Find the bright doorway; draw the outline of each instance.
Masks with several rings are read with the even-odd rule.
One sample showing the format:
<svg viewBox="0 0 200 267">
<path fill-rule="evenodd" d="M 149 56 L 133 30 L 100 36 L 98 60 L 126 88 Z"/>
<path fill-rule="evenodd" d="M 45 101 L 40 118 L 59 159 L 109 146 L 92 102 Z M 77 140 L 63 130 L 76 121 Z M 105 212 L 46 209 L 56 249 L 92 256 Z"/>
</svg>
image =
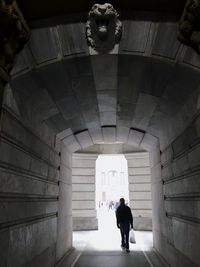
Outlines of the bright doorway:
<svg viewBox="0 0 200 267">
<path fill-rule="evenodd" d="M 122 196 L 128 205 L 129 201 L 128 176 L 127 161 L 123 155 L 99 155 L 96 161 L 96 205 L 98 221 L 98 225 L 99 229 L 105 231 L 109 229 L 108 224 L 111 228 L 116 227 L 116 222 L 115 213 L 117 206 L 118 208 L 119 200 Z"/>
</svg>

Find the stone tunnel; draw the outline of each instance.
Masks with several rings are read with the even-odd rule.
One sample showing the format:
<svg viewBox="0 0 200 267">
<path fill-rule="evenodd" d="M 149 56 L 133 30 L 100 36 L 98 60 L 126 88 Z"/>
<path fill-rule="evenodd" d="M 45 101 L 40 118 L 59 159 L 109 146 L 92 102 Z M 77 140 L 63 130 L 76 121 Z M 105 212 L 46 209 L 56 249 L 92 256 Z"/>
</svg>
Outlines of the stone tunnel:
<svg viewBox="0 0 200 267">
<path fill-rule="evenodd" d="M 19 0 L 18 4 L 30 30 L 30 39 L 16 56 L 12 69 L 8 74 L 1 66 L 0 73 L 1 80 L 0 87 L 0 215 L 0 267 L 44 267 L 59 266 L 60 261 L 72 247 L 72 231 L 74 222 L 81 228 L 97 229 L 98 225 L 94 204 L 94 187 L 85 198 L 86 202 L 83 210 L 78 210 L 73 218 L 73 184 L 74 160 L 87 161 L 85 168 L 91 175 L 90 185 L 94 183 L 94 163 L 98 155 L 104 153 L 120 153 L 126 156 L 129 164 L 132 158 L 150 155 L 148 164 L 151 187 L 152 212 L 134 216 L 135 222 L 142 223 L 148 227 L 151 215 L 155 249 L 171 267 L 195 267 L 200 266 L 199 246 L 200 242 L 200 161 L 200 56 L 193 48 L 177 40 L 177 25 L 185 4 L 180 1 L 149 1 L 135 1 L 135 11 L 130 1 L 124 1 L 124 6 L 112 3 L 121 12 L 122 34 L 120 42 L 108 53 L 98 53 L 89 47 L 85 35 L 86 14 L 94 3 L 87 4 L 86 0 L 75 8 L 71 0 L 67 5 L 59 0 L 56 8 L 54 1 L 45 2 L 40 6 L 39 1 L 30 1 L 29 5 L 25 1 Z M 79 169 L 79 184 L 84 183 L 84 177 Z"/>
</svg>

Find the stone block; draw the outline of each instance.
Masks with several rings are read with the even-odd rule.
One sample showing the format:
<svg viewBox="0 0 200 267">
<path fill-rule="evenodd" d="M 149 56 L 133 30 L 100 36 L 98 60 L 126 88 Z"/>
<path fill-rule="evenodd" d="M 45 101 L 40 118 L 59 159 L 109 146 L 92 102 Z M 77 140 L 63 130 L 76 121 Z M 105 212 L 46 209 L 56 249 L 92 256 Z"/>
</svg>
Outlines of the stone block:
<svg viewBox="0 0 200 267">
<path fill-rule="evenodd" d="M 152 229 L 152 219 L 148 217 L 134 217 L 133 220 L 133 226 L 134 230 L 141 231 L 151 231 Z"/>
<path fill-rule="evenodd" d="M 139 146 L 143 138 L 144 134 L 145 133 L 136 130 L 130 129 L 128 140 L 127 144 L 128 143 L 130 145 Z"/>
<path fill-rule="evenodd" d="M 131 201 L 132 199 L 133 203 L 133 207 L 135 207 L 134 202 L 134 200 L 151 200 L 151 192 L 130 192 L 129 195 L 130 193 L 129 197 Z"/>
<path fill-rule="evenodd" d="M 94 56 L 91 57 L 93 71 L 96 90 L 104 90 L 108 89 L 112 90 L 116 90 L 117 80 L 116 76 L 117 72 L 117 60 L 118 60 L 117 56 L 113 55 L 102 55 L 102 57 Z M 106 72 L 105 74 L 105 70 L 106 68 Z"/>
<path fill-rule="evenodd" d="M 172 167 L 174 175 L 178 175 L 182 174 L 187 171 L 188 171 L 189 167 L 189 163 L 187 155 L 184 156 L 178 159 L 173 162 Z"/>
<path fill-rule="evenodd" d="M 151 176 L 149 175 L 134 175 L 136 176 L 132 175 L 129 175 L 129 183 L 133 183 L 131 184 L 138 183 L 142 183 L 140 184 L 145 183 L 151 183 Z"/>
<path fill-rule="evenodd" d="M 198 173 L 191 176 L 187 176 L 183 177 L 183 179 L 173 181 L 172 183 L 168 183 L 164 185 L 164 191 L 165 195 L 171 195 L 190 194 L 195 194 L 199 192 L 200 192 L 200 186 L 199 175 Z"/>
<path fill-rule="evenodd" d="M 130 175 L 150 175 L 150 167 L 139 167 L 135 168 L 128 168 L 129 174 Z"/>
<path fill-rule="evenodd" d="M 137 128 L 145 131 L 146 130 L 155 111 L 158 101 L 158 99 L 154 96 L 146 94 L 140 93 L 138 98 L 135 111 L 134 116 L 132 123 L 132 127 L 136 127 Z"/>
<path fill-rule="evenodd" d="M 65 143 L 62 143 L 60 153 L 61 153 L 60 158 L 60 164 L 64 165 L 70 168 L 71 168 L 72 164 L 72 153 L 69 152 L 71 151 L 68 151 L 65 145 L 63 144 Z"/>
<path fill-rule="evenodd" d="M 78 218 L 83 217 L 89 218 L 92 217 L 96 217 L 96 212 L 97 214 L 96 210 L 73 210 L 72 215 L 73 218 L 78 217 Z"/>
<path fill-rule="evenodd" d="M 69 216 L 63 216 L 58 218 L 58 225 L 57 230 L 58 228 L 57 236 L 56 253 L 56 257 L 57 261 L 61 259 L 64 255 L 72 246 L 72 217 L 71 215 Z"/>
<path fill-rule="evenodd" d="M 158 183 L 162 180 L 161 173 L 161 166 L 159 162 L 158 164 L 151 168 L 151 183 L 155 183 L 159 182 Z"/>
<path fill-rule="evenodd" d="M 70 152 L 74 152 L 78 150 L 81 150 L 81 146 L 80 145 L 74 136 L 75 135 L 70 135 L 72 136 L 69 136 L 64 139 L 63 138 L 63 143 L 65 144 L 67 148 Z"/>
<path fill-rule="evenodd" d="M 150 201 L 148 200 L 140 200 L 136 199 L 138 200 L 130 201 L 130 205 L 131 209 L 142 209 L 140 210 L 150 209 L 151 211 L 152 207 L 152 203 L 150 199 Z"/>
<path fill-rule="evenodd" d="M 72 184 L 72 191 L 75 192 L 91 192 L 95 191 L 95 185 L 93 184 Z"/>
<path fill-rule="evenodd" d="M 175 248 L 179 251 L 184 255 L 190 259 L 193 264 L 199 265 L 200 256 L 198 246 L 193 246 L 194 243 L 197 242 L 197 245 L 200 241 L 200 232 L 196 230 L 196 225 L 186 223 L 181 221 L 173 220 L 173 226 L 174 242 Z"/>
<path fill-rule="evenodd" d="M 177 29 L 176 24 L 172 22 L 168 22 L 164 23 L 160 23 L 158 27 L 158 31 L 156 37 L 153 48 L 152 53 L 155 55 L 166 57 L 171 58 L 169 59 L 174 59 L 180 46 L 180 42 L 177 39 L 177 33 L 176 35 Z M 163 31 L 165 34 L 165 36 L 163 36 Z M 167 46 L 164 44 L 168 43 L 168 45 Z"/>
<path fill-rule="evenodd" d="M 103 136 L 105 144 L 106 143 L 114 143 L 116 140 L 116 128 L 114 127 L 102 127 Z"/>
<path fill-rule="evenodd" d="M 44 253 L 45 255 L 45 250 L 52 246 L 55 248 L 57 228 L 57 218 L 29 225 L 26 225 L 19 228 L 15 228 L 10 231 L 10 241 L 9 250 L 7 256 L 7 266 L 14 266 L 19 267 L 24 265 L 34 259 L 38 255 Z M 52 258 L 52 261 L 55 262 L 55 258 Z M 50 254 L 49 257 L 53 257 Z"/>
<path fill-rule="evenodd" d="M 2 214 L 0 219 L 0 223 L 5 223 L 15 221 L 22 220 L 26 221 L 27 218 L 35 217 L 48 214 L 49 213 L 56 213 L 58 209 L 57 205 L 58 205 L 57 201 L 56 199 L 51 201 L 30 201 L 27 197 L 26 201 L 21 202 L 19 197 L 19 200 L 14 202 L 15 201 L 9 201 L 7 200 L 1 201 L 0 208 L 0 213 Z"/>
<path fill-rule="evenodd" d="M 48 181 L 36 179 L 31 179 L 28 175 L 17 173 L 13 171 L 0 170 L 0 175 L 1 179 L 0 180 L 0 184 L 1 192 L 4 193 L 10 193 L 22 195 L 24 194 L 28 195 L 28 194 L 33 195 L 37 195 L 44 196 L 42 195 L 57 196 L 58 194 L 58 185 L 53 183 L 48 183 Z"/>
<path fill-rule="evenodd" d="M 73 192 L 72 195 L 72 200 L 94 200 L 95 198 L 95 192 Z"/>
<path fill-rule="evenodd" d="M 199 166 L 199 160 L 200 150 L 200 146 L 196 146 L 195 148 L 190 151 L 188 155 L 189 167 L 191 168 L 195 168 Z"/>
<path fill-rule="evenodd" d="M 149 151 L 155 146 L 158 144 L 158 139 L 152 135 L 145 133 L 144 137 L 140 145 L 141 147 L 148 151 Z"/>
<path fill-rule="evenodd" d="M 59 177 L 59 181 L 63 181 L 61 182 L 66 183 L 69 185 L 73 184 L 72 183 L 72 170 L 64 165 L 62 165 L 60 166 Z"/>
<path fill-rule="evenodd" d="M 95 200 L 91 201 L 85 200 L 73 200 L 72 203 L 72 209 L 75 210 L 82 210 L 95 209 Z"/>
<path fill-rule="evenodd" d="M 149 184 L 129 184 L 129 190 L 135 192 L 139 191 L 144 192 L 149 191 L 150 193 L 151 189 L 151 185 Z"/>
<path fill-rule="evenodd" d="M 72 176 L 72 183 L 75 184 L 82 184 L 80 183 L 85 184 L 94 184 L 95 182 L 95 177 L 93 176 Z"/>
<path fill-rule="evenodd" d="M 192 198 L 189 202 L 186 197 L 185 200 L 183 196 L 183 199 L 174 201 L 174 199 L 167 199 L 165 202 L 165 208 L 168 213 L 176 214 L 177 215 L 181 217 L 188 217 L 196 219 L 200 219 L 200 213 L 199 209 L 200 205 L 200 201 L 196 200 L 192 200 Z"/>
<path fill-rule="evenodd" d="M 29 42 L 29 45 L 31 49 L 33 55 L 36 62 L 36 64 L 40 64 L 50 60 L 56 59 L 58 55 L 58 42 L 56 36 L 56 29 L 57 28 L 54 27 L 50 28 L 46 28 L 36 29 L 32 31 L 31 38 Z"/>
<path fill-rule="evenodd" d="M 64 55 L 65 56 L 66 56 L 83 53 L 85 54 L 89 54 L 88 47 L 85 36 L 85 27 L 84 23 L 75 23 L 71 24 L 59 25 L 58 30 L 61 42 L 62 48 Z M 72 37 L 69 40 L 68 36 Z"/>
<path fill-rule="evenodd" d="M 137 52 L 144 53 L 146 48 L 147 41 L 151 23 L 147 21 L 129 21 L 129 20 L 123 22 L 123 37 L 124 37 L 120 43 L 120 49 L 121 53 L 126 52 Z"/>
<path fill-rule="evenodd" d="M 75 168 L 95 168 L 96 163 L 96 159 L 83 158 L 85 157 L 83 156 L 82 160 L 81 158 L 79 159 L 73 159 L 72 163 L 72 167 Z"/>
<path fill-rule="evenodd" d="M 148 209 L 144 210 L 140 209 L 139 210 L 131 209 L 133 217 L 133 218 L 138 217 L 152 218 L 152 210 Z"/>
<path fill-rule="evenodd" d="M 128 162 L 128 167 L 148 167 L 149 165 L 149 158 L 135 158 L 131 160 L 129 158 Z"/>
<path fill-rule="evenodd" d="M 161 159 L 162 164 L 167 164 L 165 163 L 169 162 L 173 160 L 173 150 L 171 145 L 169 146 L 163 151 L 162 150 Z"/>
<path fill-rule="evenodd" d="M 69 185 L 61 182 L 59 188 L 59 194 L 58 211 L 58 218 L 65 216 L 70 216 L 72 213 L 72 186 Z"/>
<path fill-rule="evenodd" d="M 174 175 L 172 166 L 170 163 L 170 165 L 163 167 L 161 171 L 162 175 L 162 178 L 165 180 L 167 180 L 173 177 Z"/>
<path fill-rule="evenodd" d="M 73 168 L 72 171 L 72 175 L 75 176 L 82 176 L 80 175 L 85 176 L 94 176 L 95 174 L 95 168 Z"/>
<path fill-rule="evenodd" d="M 98 228 L 98 221 L 96 217 L 86 218 L 82 217 L 84 218 L 73 218 L 73 230 L 76 231 L 82 231 L 86 230 L 84 231 L 91 230 L 97 230 Z"/>
<path fill-rule="evenodd" d="M 83 149 L 93 145 L 93 142 L 88 131 L 84 131 L 75 135 L 79 143 Z"/>
<path fill-rule="evenodd" d="M 127 141 L 130 129 L 128 127 L 118 126 L 117 125 L 116 134 L 116 139 L 119 143 L 120 142 L 126 143 Z"/>
</svg>

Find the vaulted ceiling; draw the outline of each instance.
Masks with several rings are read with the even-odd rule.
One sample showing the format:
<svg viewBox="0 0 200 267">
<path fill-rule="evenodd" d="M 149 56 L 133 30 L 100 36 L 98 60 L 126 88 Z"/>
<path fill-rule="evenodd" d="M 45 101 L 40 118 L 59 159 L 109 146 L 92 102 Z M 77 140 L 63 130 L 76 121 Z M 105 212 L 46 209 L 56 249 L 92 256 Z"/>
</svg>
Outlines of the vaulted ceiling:
<svg viewBox="0 0 200 267">
<path fill-rule="evenodd" d="M 63 138 L 68 145 L 73 144 L 72 151 L 83 149 L 93 144 L 108 143 L 127 143 L 134 146 L 142 146 L 143 142 L 151 135 L 162 140 L 161 147 L 165 147 L 168 141 L 178 135 L 192 117 L 183 111 L 185 105 L 191 94 L 197 91 L 200 83 L 200 57 L 192 49 L 181 44 L 176 37 L 177 21 L 154 21 L 147 17 L 142 19 L 124 19 L 122 38 L 120 42 L 113 51 L 105 54 L 99 54 L 89 49 L 85 35 L 85 21 L 80 22 L 54 25 L 50 27 L 42 27 L 31 30 L 31 39 L 17 59 L 12 75 L 11 87 L 15 91 L 40 114 L 41 121 L 45 121 L 55 132 Z M 26 15 L 28 11 L 35 12 L 31 7 L 38 1 L 30 1 L 30 7 L 23 1 L 18 1 Z M 86 10 L 90 4 L 83 1 L 79 11 Z M 152 5 L 159 2 L 163 2 L 163 8 L 170 1 L 151 1 Z M 76 6 L 69 1 L 69 13 Z M 132 1 L 123 1 L 124 7 L 130 5 Z M 181 2 L 175 1 L 176 5 L 180 8 Z M 62 1 L 58 1 L 58 6 L 62 7 Z M 143 7 L 142 1 L 135 1 Z M 45 12 L 40 6 L 40 12 Z M 49 6 L 54 3 L 50 1 Z M 150 142 L 154 141 L 150 138 Z"/>
</svg>

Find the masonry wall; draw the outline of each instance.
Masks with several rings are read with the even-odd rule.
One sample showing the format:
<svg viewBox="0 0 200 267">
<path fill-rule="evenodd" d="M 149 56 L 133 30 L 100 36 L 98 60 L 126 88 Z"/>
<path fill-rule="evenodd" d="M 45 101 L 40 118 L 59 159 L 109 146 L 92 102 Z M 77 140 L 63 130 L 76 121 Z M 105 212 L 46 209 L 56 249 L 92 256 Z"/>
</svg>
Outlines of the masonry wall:
<svg viewBox="0 0 200 267">
<path fill-rule="evenodd" d="M 93 230 L 98 228 L 97 215 L 95 204 L 95 170 L 97 155 L 95 154 L 77 154 L 73 154 L 72 167 L 72 205 L 73 227 L 74 230 Z"/>
<path fill-rule="evenodd" d="M 152 230 L 152 208 L 151 185 L 151 177 L 150 170 L 149 153 L 148 152 L 144 153 L 124 154 L 127 160 L 128 168 L 129 190 L 130 207 L 132 211 L 133 217 L 133 225 L 135 230 Z"/>
<path fill-rule="evenodd" d="M 46 267 L 54 266 L 56 259 L 56 245 L 60 246 L 57 241 L 57 227 L 60 221 L 58 219 L 58 212 L 60 212 L 59 201 L 59 192 L 63 189 L 59 188 L 58 181 L 59 177 L 58 172 L 58 167 L 60 164 L 60 158 L 58 152 L 54 149 L 55 141 L 55 135 L 46 125 L 39 122 L 36 111 L 31 108 L 26 106 L 26 102 L 19 99 L 17 95 L 13 93 L 10 87 L 6 86 L 4 93 L 4 98 L 0 110 L 1 114 L 0 123 L 0 221 L 0 267 L 37 266 Z"/>
<path fill-rule="evenodd" d="M 200 172 L 199 174 L 200 165 L 199 161 L 200 155 L 200 145 L 199 147 L 200 133 L 199 98 L 199 90 L 197 90 L 188 100 L 180 111 L 171 127 L 175 129 L 181 125 L 178 117 L 184 117 L 189 109 L 190 111 L 185 118 L 181 133 L 177 134 L 171 141 L 165 136 L 169 143 L 164 149 L 160 151 L 159 146 L 152 148 L 150 155 L 151 159 L 152 187 L 153 207 L 153 216 L 154 246 L 170 265 L 174 267 L 191 267 L 200 266 L 200 256 L 199 252 L 200 236 L 200 211 L 199 207 L 200 181 Z"/>
</svg>

